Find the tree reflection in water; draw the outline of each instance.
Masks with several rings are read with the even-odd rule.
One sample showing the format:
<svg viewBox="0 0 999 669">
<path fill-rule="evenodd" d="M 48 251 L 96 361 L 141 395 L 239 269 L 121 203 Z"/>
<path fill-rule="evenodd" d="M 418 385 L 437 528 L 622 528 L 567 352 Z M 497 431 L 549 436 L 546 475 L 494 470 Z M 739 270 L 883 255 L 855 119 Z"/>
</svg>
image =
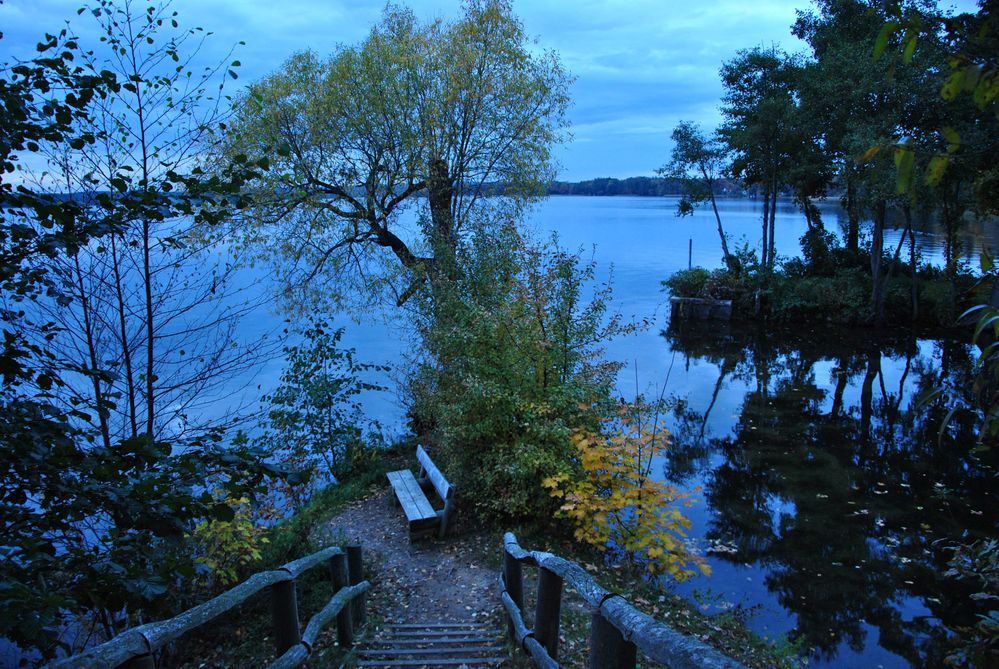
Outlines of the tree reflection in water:
<svg viewBox="0 0 999 669">
<path fill-rule="evenodd" d="M 703 496 L 712 513 L 706 539 L 735 548 L 735 552 L 714 557 L 763 569 L 767 588 L 797 624 L 791 636 L 800 640 L 816 661 L 833 663 L 842 643 L 859 652 L 874 642 L 918 667 L 941 666 L 952 630 L 971 622 L 976 611 L 962 584 L 944 576 L 954 541 L 996 536 L 995 452 L 974 453 L 976 416 L 973 411 L 957 411 L 946 431 L 938 434 L 949 407 L 942 399 L 923 407 L 917 401 L 924 391 L 943 383 L 964 407 L 972 406 L 974 349 L 961 341 L 843 330 L 784 331 L 748 326 L 691 323 L 672 327 L 664 334 L 670 347 L 690 363 L 710 363 L 718 372 L 709 401 L 699 408 L 674 397 L 673 446 L 664 470 L 667 478 L 680 485 L 704 484 Z M 736 417 L 714 411 L 720 394 L 742 392 Z M 868 639 L 864 622 L 879 630 L 879 639 Z"/>
</svg>

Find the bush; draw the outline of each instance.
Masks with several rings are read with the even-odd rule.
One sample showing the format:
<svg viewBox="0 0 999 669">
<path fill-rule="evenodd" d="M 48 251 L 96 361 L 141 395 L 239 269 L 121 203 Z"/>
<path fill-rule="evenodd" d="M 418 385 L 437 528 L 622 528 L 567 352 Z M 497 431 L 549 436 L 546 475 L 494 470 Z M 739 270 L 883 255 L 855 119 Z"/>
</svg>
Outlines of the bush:
<svg viewBox="0 0 999 669">
<path fill-rule="evenodd" d="M 701 297 L 704 285 L 710 275 L 709 271 L 700 267 L 678 271 L 671 276 L 666 280 L 662 282 L 662 285 L 669 290 L 672 295 L 678 297 Z"/>
<path fill-rule="evenodd" d="M 817 276 L 828 276 L 834 274 L 838 266 L 836 257 L 833 253 L 836 243 L 836 236 L 822 228 L 811 228 L 801 237 L 799 241 L 803 257 L 803 263 L 809 274 Z"/>
<path fill-rule="evenodd" d="M 362 391 L 383 390 L 381 386 L 361 380 L 361 376 L 370 371 L 386 371 L 385 367 L 357 362 L 355 350 L 340 347 L 343 329 L 330 330 L 324 319 L 317 319 L 303 332 L 304 340 L 302 344 L 285 348 L 287 364 L 280 378 L 280 385 L 272 394 L 263 398 L 272 405 L 268 413 L 268 430 L 259 440 L 296 467 L 309 470 L 324 469 L 327 475 L 342 480 L 360 467 L 369 466 L 377 454 L 371 452 L 372 437 L 366 437 L 362 428 L 363 413 L 357 398 Z M 377 432 L 378 424 L 371 424 L 369 432 Z"/>
<path fill-rule="evenodd" d="M 454 281 L 435 286 L 435 293 L 422 303 L 424 358 L 409 378 L 413 401 L 410 413 L 424 440 L 436 444 L 449 478 L 454 478 L 464 506 L 486 521 L 536 520 L 552 517 L 556 504 L 540 485 L 544 479 L 568 469 L 574 453 L 570 435 L 578 428 L 595 426 L 599 420 L 593 407 L 605 406 L 618 366 L 600 361 L 600 343 L 628 328 L 605 312 L 610 289 L 602 287 L 588 300 L 583 299 L 582 286 L 593 283 L 594 266 L 557 247 L 556 239 L 541 245 L 529 245 L 511 228 L 491 232 L 479 230 L 464 251 L 462 267 Z"/>
<path fill-rule="evenodd" d="M 865 321 L 869 310 L 870 280 L 861 269 L 839 269 L 830 277 L 775 277 L 772 290 L 771 315 L 775 320 L 789 322 L 803 320 L 856 324 Z"/>
<path fill-rule="evenodd" d="M 633 403 L 617 405 L 616 415 L 605 419 L 597 431 L 577 430 L 572 434 L 583 476 L 575 478 L 562 472 L 543 481 L 551 495 L 562 501 L 557 514 L 573 521 L 576 539 L 604 552 L 618 550 L 635 565 L 652 574 L 667 574 L 682 582 L 695 574 L 689 567 L 694 567 L 704 574 L 710 573 L 708 565 L 690 551 L 684 541 L 691 522 L 675 507 L 688 496 L 652 476 L 652 468 L 666 452 L 669 438 L 658 407 L 647 405 L 640 398 Z"/>
</svg>

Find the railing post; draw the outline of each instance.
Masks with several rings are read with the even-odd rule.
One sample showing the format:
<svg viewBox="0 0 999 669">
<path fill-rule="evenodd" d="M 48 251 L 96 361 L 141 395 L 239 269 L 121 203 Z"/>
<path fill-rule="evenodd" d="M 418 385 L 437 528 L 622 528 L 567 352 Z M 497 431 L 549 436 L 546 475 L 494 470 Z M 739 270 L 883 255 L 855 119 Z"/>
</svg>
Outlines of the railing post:
<svg viewBox="0 0 999 669">
<path fill-rule="evenodd" d="M 546 649 L 550 657 L 557 662 L 557 657 L 559 636 L 562 578 L 550 570 L 540 567 L 538 577 L 538 592 L 535 619 L 535 637 Z"/>
<path fill-rule="evenodd" d="M 362 549 L 360 545 L 350 545 L 346 547 L 346 552 L 350 585 L 355 585 L 359 583 L 364 579 L 363 574 L 363 562 Z M 359 626 L 365 622 L 366 618 L 364 592 L 352 599 L 350 606 L 354 625 Z"/>
<path fill-rule="evenodd" d="M 610 622 L 605 618 L 599 610 L 595 610 L 591 616 L 589 669 L 635 669 L 637 660 L 637 648 L 634 644 L 625 640 L 621 632 Z"/>
<path fill-rule="evenodd" d="M 522 567 L 519 561 L 508 551 L 504 550 L 504 583 L 506 591 L 512 600 L 522 612 L 524 606 L 523 585 L 523 578 Z M 512 619 L 508 613 L 507 617 L 508 631 L 511 641 L 516 642 L 516 634 Z"/>
<path fill-rule="evenodd" d="M 286 581 L 278 582 L 271 586 L 272 596 L 272 615 L 278 656 L 282 655 L 287 650 L 301 641 L 301 637 L 298 612 L 296 587 L 294 578 Z"/>
<path fill-rule="evenodd" d="M 332 557 L 330 561 L 331 579 L 335 594 L 349 585 L 348 567 L 346 555 L 340 553 Z M 350 648 L 353 644 L 353 625 L 351 608 L 348 604 L 337 615 L 337 638 L 341 648 Z"/>
</svg>

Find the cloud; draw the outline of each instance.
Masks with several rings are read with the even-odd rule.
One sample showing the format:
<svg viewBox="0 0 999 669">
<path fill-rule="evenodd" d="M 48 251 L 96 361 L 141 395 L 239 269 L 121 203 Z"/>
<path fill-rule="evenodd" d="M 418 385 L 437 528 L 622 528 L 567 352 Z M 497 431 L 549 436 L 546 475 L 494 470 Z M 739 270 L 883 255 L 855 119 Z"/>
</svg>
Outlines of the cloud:
<svg viewBox="0 0 999 669">
<path fill-rule="evenodd" d="M 601 165 L 613 165 L 617 175 L 646 173 L 663 162 L 666 142 L 676 120 L 689 119 L 711 128 L 719 121 L 717 107 L 722 91 L 718 76 L 719 67 L 741 49 L 778 43 L 790 52 L 805 48 L 788 31 L 798 8 L 809 9 L 807 0 L 704 0 L 697 2 L 670 0 L 579 0 L 570 4 L 562 0 L 520 0 L 514 6 L 528 33 L 537 38 L 537 48 L 556 51 L 575 77 L 571 119 L 581 148 L 561 149 L 562 178 L 590 178 Z M 341 44 L 357 43 L 379 19 L 384 3 L 341 0 L 179 0 L 173 5 L 183 26 L 201 26 L 214 33 L 201 55 L 205 63 L 220 60 L 238 41 L 246 42 L 234 55 L 242 62 L 240 83 L 254 81 L 279 67 L 293 53 L 308 48 L 325 55 Z M 9 0 L 0 6 L 0 21 L 6 36 L 0 43 L 3 57 L 29 56 L 44 31 L 55 32 L 70 18 L 82 38 L 95 38 L 92 19 L 75 16 L 77 0 Z M 423 20 L 457 15 L 458 3 L 453 0 L 416 0 L 408 3 Z M 957 10 L 974 11 L 973 0 L 960 0 Z M 650 141 L 659 132 L 662 140 Z"/>
</svg>

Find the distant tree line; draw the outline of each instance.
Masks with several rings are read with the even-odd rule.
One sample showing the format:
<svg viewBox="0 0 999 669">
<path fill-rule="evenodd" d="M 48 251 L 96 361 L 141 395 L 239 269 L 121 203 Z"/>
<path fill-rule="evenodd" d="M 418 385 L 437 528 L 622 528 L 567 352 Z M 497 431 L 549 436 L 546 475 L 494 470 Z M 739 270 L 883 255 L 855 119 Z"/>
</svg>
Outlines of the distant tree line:
<svg viewBox="0 0 999 669">
<path fill-rule="evenodd" d="M 628 196 L 680 196 L 683 192 L 683 183 L 678 179 L 638 176 L 621 179 L 606 177 L 577 182 L 553 181 L 547 188 L 547 195 Z M 717 191 L 719 195 L 738 196 L 744 195 L 744 189 L 736 180 L 722 179 L 717 182 Z"/>
</svg>

